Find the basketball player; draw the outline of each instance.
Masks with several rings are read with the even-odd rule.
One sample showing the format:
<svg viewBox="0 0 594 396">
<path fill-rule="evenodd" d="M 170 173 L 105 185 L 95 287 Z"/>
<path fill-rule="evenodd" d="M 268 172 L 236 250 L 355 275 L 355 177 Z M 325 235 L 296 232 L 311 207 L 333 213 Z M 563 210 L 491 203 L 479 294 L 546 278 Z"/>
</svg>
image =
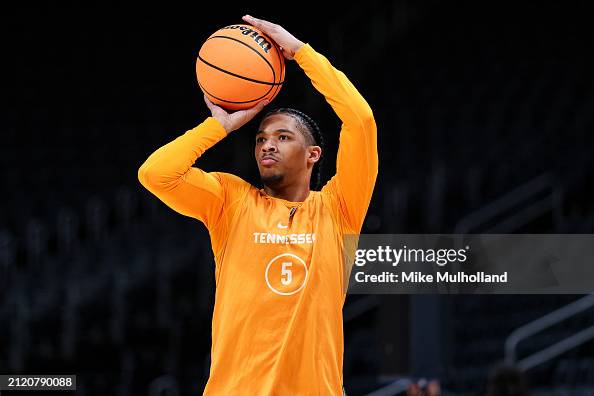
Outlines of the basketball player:
<svg viewBox="0 0 594 396">
<path fill-rule="evenodd" d="M 141 184 L 178 213 L 198 219 L 205 224 L 210 234 L 215 260 L 216 293 L 212 325 L 211 370 L 203 395 L 283 395 L 342 395 L 343 338 L 342 311 L 350 269 L 343 256 L 343 235 L 360 233 L 373 190 L 378 169 L 376 126 L 370 107 L 344 74 L 333 67 L 328 60 L 278 25 L 245 15 L 245 21 L 260 29 L 277 43 L 287 59 L 294 59 L 342 121 L 336 173 L 318 192 L 309 188 L 312 172 L 322 157 L 321 135 L 316 123 L 303 113 L 290 109 L 279 109 L 264 116 L 255 137 L 255 157 L 263 186 L 260 190 L 232 174 L 204 171 L 192 166 L 203 153 L 254 117 L 266 103 L 230 114 L 205 99 L 212 116 L 196 127 L 155 151 L 139 169 L 138 176 Z"/>
</svg>

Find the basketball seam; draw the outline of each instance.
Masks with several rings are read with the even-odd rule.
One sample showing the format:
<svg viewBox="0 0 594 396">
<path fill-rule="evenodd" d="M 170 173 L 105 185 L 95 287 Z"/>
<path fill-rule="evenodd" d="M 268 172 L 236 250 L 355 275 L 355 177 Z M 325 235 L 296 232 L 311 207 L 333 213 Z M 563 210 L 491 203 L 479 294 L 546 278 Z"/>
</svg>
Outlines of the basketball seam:
<svg viewBox="0 0 594 396">
<path fill-rule="evenodd" d="M 272 83 L 258 80 L 243 76 L 237 74 L 226 70 L 219 67 L 210 63 L 202 58 L 199 54 L 198 59 L 202 62 L 208 66 L 209 66 L 226 74 L 232 75 L 232 76 L 252 82 L 260 84 L 273 86 L 278 85 L 282 85 L 283 82 L 276 83 Z"/>
<path fill-rule="evenodd" d="M 198 81 L 199 87 L 208 95 L 220 101 L 228 103 L 239 104 L 254 102 L 262 99 L 268 95 L 272 89 L 271 87 L 265 94 L 258 98 L 247 101 L 232 101 L 223 99 L 216 96 L 207 91 Z"/>
<path fill-rule="evenodd" d="M 276 82 L 276 74 L 274 68 L 267 59 L 254 48 L 251 46 L 239 40 L 232 37 L 222 36 L 216 35 L 218 36 L 212 36 L 207 39 L 207 41 L 216 38 L 221 38 L 231 40 L 236 42 L 250 49 L 256 53 L 267 64 L 271 71 L 273 76 L 273 83 L 249 78 L 237 74 L 218 67 L 210 63 L 204 59 L 199 54 L 198 57 L 201 60 L 206 64 L 221 71 L 234 76 L 240 78 L 257 83 L 261 84 L 270 85 L 282 85 L 283 81 Z"/>
<path fill-rule="evenodd" d="M 273 82 L 276 82 L 276 75 L 275 70 L 274 68 L 266 58 L 255 48 L 244 42 L 233 37 L 226 36 L 222 35 L 215 35 L 208 38 L 207 41 L 212 39 L 215 38 L 219 38 L 228 39 L 236 42 L 252 50 L 263 60 L 264 60 L 269 67 L 272 73 L 273 77 Z"/>
<path fill-rule="evenodd" d="M 265 94 L 255 99 L 254 99 L 247 101 L 231 101 L 220 98 L 212 94 L 205 89 L 200 83 L 200 81 L 198 81 L 199 86 L 206 92 L 211 96 L 216 99 L 223 102 L 240 104 L 243 103 L 248 103 L 259 100 L 267 96 L 274 89 L 274 85 L 269 85 L 269 87 Z M 226 71 L 215 67 L 215 70 L 218 70 L 223 73 L 226 73 Z M 199 55 L 199 61 L 200 59 L 203 63 L 207 64 L 206 62 L 202 60 Z M 239 78 L 241 77 L 236 77 Z"/>
<path fill-rule="evenodd" d="M 279 58 L 279 59 L 281 66 L 279 81 L 283 79 L 284 75 L 285 68 L 284 67 L 284 58 L 280 51 L 280 47 L 278 47 L 275 43 L 274 47 L 276 53 Z M 275 88 L 275 92 L 273 94 L 271 99 L 274 99 L 280 90 L 281 86 L 279 85 Z"/>
</svg>

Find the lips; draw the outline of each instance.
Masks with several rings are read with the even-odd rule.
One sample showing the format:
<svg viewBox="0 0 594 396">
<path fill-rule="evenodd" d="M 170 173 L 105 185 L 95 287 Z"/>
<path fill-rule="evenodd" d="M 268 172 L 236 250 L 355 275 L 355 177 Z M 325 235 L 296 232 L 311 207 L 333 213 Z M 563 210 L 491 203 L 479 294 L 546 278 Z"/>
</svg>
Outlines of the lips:
<svg viewBox="0 0 594 396">
<path fill-rule="evenodd" d="M 275 157 L 268 155 L 263 157 L 262 158 L 260 161 L 261 164 L 265 166 L 273 165 L 274 163 L 278 162 L 278 158 L 277 160 Z"/>
</svg>

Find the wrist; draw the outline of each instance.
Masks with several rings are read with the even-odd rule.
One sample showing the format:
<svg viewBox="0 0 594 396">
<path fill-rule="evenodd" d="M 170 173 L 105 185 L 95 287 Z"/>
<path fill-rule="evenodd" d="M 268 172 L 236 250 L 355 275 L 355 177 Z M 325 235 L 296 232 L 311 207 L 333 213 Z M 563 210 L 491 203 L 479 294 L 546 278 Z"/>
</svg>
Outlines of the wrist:
<svg viewBox="0 0 594 396">
<path fill-rule="evenodd" d="M 306 47 L 310 46 L 307 44 L 309 43 L 302 43 L 299 47 L 299 49 L 295 52 L 294 57 L 298 57 L 301 56 L 302 53 L 306 52 Z"/>
<path fill-rule="evenodd" d="M 228 134 L 232 131 L 228 123 L 225 119 L 219 117 L 213 116 L 214 120 L 215 118 L 223 128 L 225 130 L 226 134 Z"/>
<path fill-rule="evenodd" d="M 294 47 L 293 46 L 292 51 L 293 55 L 297 53 L 305 44 L 304 42 L 298 41 Z"/>
<path fill-rule="evenodd" d="M 300 41 L 298 41 L 298 43 L 295 49 L 295 52 L 299 51 L 305 44 L 304 42 Z"/>
<path fill-rule="evenodd" d="M 227 124 L 224 119 L 218 117 L 213 115 L 212 118 L 218 122 L 221 127 L 225 130 L 226 134 L 229 134 L 230 132 L 229 128 Z"/>
</svg>

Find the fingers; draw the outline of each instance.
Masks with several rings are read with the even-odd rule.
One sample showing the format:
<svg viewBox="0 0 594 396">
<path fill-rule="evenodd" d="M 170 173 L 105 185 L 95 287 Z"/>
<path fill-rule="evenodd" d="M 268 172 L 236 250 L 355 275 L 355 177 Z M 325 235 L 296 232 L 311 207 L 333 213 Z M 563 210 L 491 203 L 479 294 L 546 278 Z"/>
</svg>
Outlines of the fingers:
<svg viewBox="0 0 594 396">
<path fill-rule="evenodd" d="M 276 27 L 276 25 L 268 21 L 261 19 L 256 18 L 249 15 L 246 15 L 241 18 L 245 21 L 256 27 L 257 27 L 265 31 L 269 31 L 274 28 Z"/>
<path fill-rule="evenodd" d="M 227 113 L 224 109 L 219 106 L 215 104 L 211 101 L 209 99 L 205 94 L 204 96 L 204 100 L 207 106 L 213 115 L 216 113 L 217 114 L 227 114 Z"/>
<path fill-rule="evenodd" d="M 255 18 L 249 15 L 244 15 L 242 19 L 259 29 L 273 40 L 276 44 L 280 46 L 284 57 L 289 60 L 294 59 L 293 55 L 305 44 L 299 40 L 287 31 L 281 26 L 262 19 Z"/>
<path fill-rule="evenodd" d="M 232 115 L 237 121 L 235 130 L 236 129 L 242 126 L 254 118 L 269 102 L 268 100 L 263 100 L 253 107 L 244 110 L 240 110 L 236 112 Z"/>
<path fill-rule="evenodd" d="M 209 110 L 213 111 L 213 109 L 215 105 L 210 101 L 206 95 L 204 95 L 204 100 L 206 104 L 209 109 Z"/>
<path fill-rule="evenodd" d="M 242 110 L 238 110 L 232 113 L 227 116 L 227 125 L 226 130 L 229 132 L 236 130 L 240 128 L 254 118 L 257 113 L 260 112 L 269 101 L 267 100 L 263 100 L 253 107 L 246 109 Z"/>
<path fill-rule="evenodd" d="M 255 106 L 245 111 L 247 112 L 250 119 L 252 118 L 264 108 L 269 102 L 268 100 L 265 100 L 261 101 Z"/>
<path fill-rule="evenodd" d="M 254 107 L 257 109 L 257 112 L 261 111 L 264 107 L 270 103 L 269 100 L 264 100 L 260 102 Z"/>
</svg>

